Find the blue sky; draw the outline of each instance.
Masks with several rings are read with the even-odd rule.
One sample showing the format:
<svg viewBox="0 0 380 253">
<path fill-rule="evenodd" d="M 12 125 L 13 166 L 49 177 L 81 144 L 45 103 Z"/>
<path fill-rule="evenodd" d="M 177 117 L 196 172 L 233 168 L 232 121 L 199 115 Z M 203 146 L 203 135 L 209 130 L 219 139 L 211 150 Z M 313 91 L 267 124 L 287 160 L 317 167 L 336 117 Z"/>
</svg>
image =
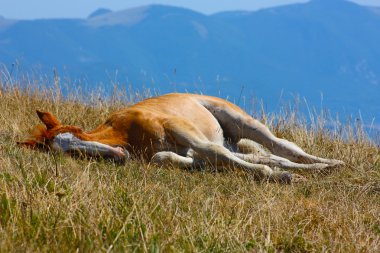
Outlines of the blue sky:
<svg viewBox="0 0 380 253">
<path fill-rule="evenodd" d="M 299 2 L 307 2 L 307 0 L 0 0 L 0 15 L 7 18 L 24 19 L 47 18 L 60 18 L 64 17 L 69 18 L 77 17 L 82 18 L 87 17 L 91 12 L 100 7 L 104 7 L 114 10 L 120 10 L 143 5 L 154 3 L 186 7 L 207 14 L 228 10 L 256 10 L 262 8 Z M 380 6 L 380 0 L 351 0 L 359 4 Z"/>
</svg>

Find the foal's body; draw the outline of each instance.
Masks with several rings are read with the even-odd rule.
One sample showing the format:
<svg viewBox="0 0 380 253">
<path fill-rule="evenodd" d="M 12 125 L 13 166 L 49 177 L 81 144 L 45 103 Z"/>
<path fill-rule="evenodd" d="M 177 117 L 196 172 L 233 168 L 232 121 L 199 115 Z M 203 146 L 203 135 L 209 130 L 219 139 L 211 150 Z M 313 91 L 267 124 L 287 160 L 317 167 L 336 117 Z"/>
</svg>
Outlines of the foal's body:
<svg viewBox="0 0 380 253">
<path fill-rule="evenodd" d="M 49 113 L 38 112 L 40 118 L 45 124 L 47 129 L 44 138 L 52 140 L 50 144 L 53 148 L 67 151 L 78 149 L 83 152 L 93 154 L 97 144 L 104 144 L 97 149 L 101 155 L 121 156 L 124 154 L 120 148 L 134 154 L 141 155 L 149 161 L 160 164 L 172 163 L 180 167 L 189 167 L 196 166 L 203 162 L 209 163 L 215 166 L 224 166 L 237 167 L 250 172 L 261 179 L 290 182 L 291 174 L 285 171 L 273 171 L 274 166 L 289 169 L 320 169 L 338 165 L 340 161 L 321 158 L 306 153 L 296 145 L 286 140 L 275 137 L 266 126 L 251 117 L 237 106 L 225 100 L 214 97 L 192 94 L 170 94 L 162 96 L 151 98 L 138 103 L 126 109 L 113 113 L 106 122 L 91 132 L 85 132 L 78 128 L 69 126 L 63 126 Z M 69 136 L 61 133 L 71 133 L 77 142 L 81 143 L 80 147 L 75 146 Z M 255 143 L 260 144 L 268 149 L 271 153 L 267 152 Z M 251 150 L 251 154 L 243 154 L 247 149 Z M 239 150 L 239 144 L 247 148 Z M 110 147 L 109 151 L 105 148 L 104 154 L 102 154 L 104 147 Z"/>
</svg>

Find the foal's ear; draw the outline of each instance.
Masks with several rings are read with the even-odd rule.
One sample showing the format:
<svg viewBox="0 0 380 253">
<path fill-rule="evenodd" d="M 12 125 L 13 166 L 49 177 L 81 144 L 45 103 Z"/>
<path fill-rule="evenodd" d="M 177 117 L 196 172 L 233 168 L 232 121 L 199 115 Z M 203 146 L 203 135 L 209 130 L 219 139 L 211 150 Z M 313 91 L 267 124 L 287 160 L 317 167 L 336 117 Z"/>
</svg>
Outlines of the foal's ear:
<svg viewBox="0 0 380 253">
<path fill-rule="evenodd" d="M 54 116 L 49 112 L 44 112 L 37 110 L 37 114 L 40 119 L 46 126 L 47 130 L 49 130 L 53 128 L 61 125 L 61 122 Z"/>
</svg>

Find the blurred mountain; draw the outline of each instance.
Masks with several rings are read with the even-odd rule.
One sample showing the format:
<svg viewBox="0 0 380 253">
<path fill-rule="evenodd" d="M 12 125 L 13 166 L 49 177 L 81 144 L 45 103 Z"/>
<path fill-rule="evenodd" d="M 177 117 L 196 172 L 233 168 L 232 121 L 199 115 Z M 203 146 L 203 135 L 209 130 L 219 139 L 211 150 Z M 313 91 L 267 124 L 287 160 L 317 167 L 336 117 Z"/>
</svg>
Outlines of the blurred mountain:
<svg viewBox="0 0 380 253">
<path fill-rule="evenodd" d="M 280 97 L 288 98 L 295 94 L 305 97 L 311 105 L 321 105 L 336 111 L 356 114 L 359 110 L 368 117 L 380 117 L 380 8 L 361 6 L 345 0 L 313 0 L 306 3 L 283 6 L 251 12 L 245 11 L 223 12 L 208 16 L 187 9 L 158 5 L 146 6 L 115 12 L 105 9 L 98 9 L 86 19 L 8 20 L 0 17 L 0 61 L 9 66 L 16 61 L 25 69 L 31 69 L 36 66 L 49 73 L 55 67 L 61 75 L 86 81 L 94 86 L 101 82 L 106 86 L 116 79 L 122 84 L 154 88 L 161 93 L 175 91 L 192 91 L 233 97 L 239 100 L 239 96 L 263 98 L 267 107 L 273 110 L 279 103 Z"/>
<path fill-rule="evenodd" d="M 101 16 L 109 13 L 113 13 L 111 12 L 113 11 L 105 8 L 100 8 L 90 14 L 88 17 L 89 19 L 92 18 L 96 17 L 97 16 Z"/>
</svg>

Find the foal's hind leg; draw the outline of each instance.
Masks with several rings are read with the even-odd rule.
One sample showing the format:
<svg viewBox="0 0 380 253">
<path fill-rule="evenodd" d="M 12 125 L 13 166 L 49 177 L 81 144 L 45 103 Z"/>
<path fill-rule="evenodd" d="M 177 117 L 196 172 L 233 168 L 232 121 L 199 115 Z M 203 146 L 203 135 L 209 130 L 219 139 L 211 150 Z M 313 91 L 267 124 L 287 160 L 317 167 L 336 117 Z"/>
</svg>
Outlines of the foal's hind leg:
<svg viewBox="0 0 380 253">
<path fill-rule="evenodd" d="M 296 163 L 282 157 L 274 155 L 265 150 L 263 146 L 251 140 L 247 139 L 241 139 L 237 144 L 237 152 L 234 153 L 234 155 L 248 162 L 260 164 L 265 164 L 272 167 L 279 167 L 285 169 L 294 170 L 292 169 L 301 170 L 318 170 L 326 168 L 331 166 L 327 164 L 323 163 L 313 163 L 309 164 L 301 163 Z"/>
<path fill-rule="evenodd" d="M 218 102 L 209 103 L 205 104 L 205 107 L 210 110 L 220 123 L 225 133 L 232 139 L 237 142 L 243 138 L 249 139 L 259 143 L 269 149 L 272 154 L 288 159 L 293 162 L 309 164 L 314 163 L 323 163 L 328 164 L 332 167 L 343 163 L 337 160 L 327 159 L 308 154 L 295 144 L 287 140 L 276 137 L 265 125 L 251 117 L 239 108 L 231 103 L 218 101 Z"/>
<path fill-rule="evenodd" d="M 165 132 L 169 139 L 173 140 L 176 144 L 193 149 L 202 160 L 211 164 L 217 167 L 221 166 L 225 167 L 225 166 L 234 168 L 237 167 L 255 175 L 256 179 L 273 181 L 275 182 L 290 183 L 292 179 L 292 175 L 288 172 L 284 171 L 278 171 L 274 172 L 270 167 L 260 164 L 253 164 L 245 161 L 235 156 L 226 148 L 218 143 L 210 142 L 199 130 L 196 126 L 189 122 L 180 118 L 173 118 L 166 121 L 164 125 Z"/>
<path fill-rule="evenodd" d="M 331 166 L 335 166 L 342 163 L 341 161 L 331 159 L 327 159 L 315 156 L 307 153 L 295 144 L 289 141 L 274 136 L 266 126 L 260 122 L 248 116 L 246 116 L 241 118 L 240 125 L 241 123 L 241 137 L 250 139 L 256 141 L 264 146 L 270 150 L 272 154 L 288 159 L 293 162 L 298 163 L 303 163 L 307 164 L 316 163 L 321 163 L 328 164 Z"/>
<path fill-rule="evenodd" d="M 269 166 L 273 168 L 276 167 L 289 170 L 321 170 L 326 168 L 330 166 L 328 164 L 320 163 L 305 164 L 301 163 L 296 163 L 289 160 L 285 158 L 270 154 L 265 155 L 259 154 L 249 154 L 237 153 L 233 153 L 235 156 L 243 160 L 251 163 L 260 164 L 264 164 Z"/>
</svg>

